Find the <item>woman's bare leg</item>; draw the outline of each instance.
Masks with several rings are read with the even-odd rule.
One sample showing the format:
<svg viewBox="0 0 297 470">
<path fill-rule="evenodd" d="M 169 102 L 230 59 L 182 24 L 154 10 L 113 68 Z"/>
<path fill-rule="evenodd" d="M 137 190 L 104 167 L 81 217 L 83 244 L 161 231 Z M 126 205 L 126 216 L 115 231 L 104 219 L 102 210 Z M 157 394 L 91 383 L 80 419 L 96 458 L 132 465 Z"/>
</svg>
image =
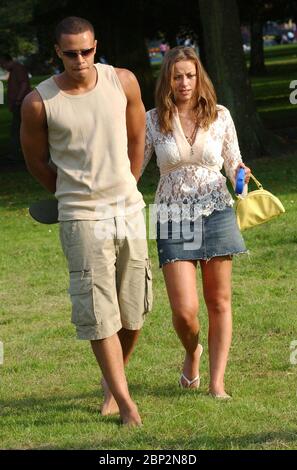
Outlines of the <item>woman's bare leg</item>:
<svg viewBox="0 0 297 470">
<path fill-rule="evenodd" d="M 163 267 L 163 271 L 168 295 L 172 311 L 172 318 L 173 324 L 178 336 L 186 351 L 183 369 L 183 373 L 190 381 L 199 375 L 200 351 L 198 346 L 199 326 L 197 315 L 199 306 L 198 301 L 196 282 L 196 261 L 176 261 L 172 263 L 166 263 Z M 193 387 L 196 387 L 194 382 Z"/>
<path fill-rule="evenodd" d="M 203 291 L 209 317 L 209 333 L 208 337 L 209 349 L 210 379 L 209 390 L 212 394 L 222 396 L 226 395 L 224 384 L 224 377 L 232 336 L 232 321 L 231 298 L 231 287 L 232 259 L 229 257 L 216 257 L 207 262 L 203 261 L 200 262 L 201 266 L 203 283 Z"/>
</svg>

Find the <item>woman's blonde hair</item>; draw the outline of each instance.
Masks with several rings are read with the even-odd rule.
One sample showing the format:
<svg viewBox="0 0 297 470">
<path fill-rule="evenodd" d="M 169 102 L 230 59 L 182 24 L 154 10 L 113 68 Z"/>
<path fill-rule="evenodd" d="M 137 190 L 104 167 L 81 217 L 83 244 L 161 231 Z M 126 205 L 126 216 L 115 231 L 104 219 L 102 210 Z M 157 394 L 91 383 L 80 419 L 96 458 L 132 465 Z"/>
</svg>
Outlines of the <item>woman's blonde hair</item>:
<svg viewBox="0 0 297 470">
<path fill-rule="evenodd" d="M 172 88 L 174 67 L 175 63 L 182 61 L 191 61 L 195 64 L 197 77 L 195 95 L 195 104 L 194 108 L 199 126 L 207 129 L 212 122 L 217 118 L 217 100 L 215 91 L 211 81 L 203 67 L 194 50 L 190 47 L 179 46 L 171 49 L 165 54 L 156 87 L 155 99 L 161 133 L 167 133 L 172 131 L 172 120 L 175 104 Z"/>
</svg>

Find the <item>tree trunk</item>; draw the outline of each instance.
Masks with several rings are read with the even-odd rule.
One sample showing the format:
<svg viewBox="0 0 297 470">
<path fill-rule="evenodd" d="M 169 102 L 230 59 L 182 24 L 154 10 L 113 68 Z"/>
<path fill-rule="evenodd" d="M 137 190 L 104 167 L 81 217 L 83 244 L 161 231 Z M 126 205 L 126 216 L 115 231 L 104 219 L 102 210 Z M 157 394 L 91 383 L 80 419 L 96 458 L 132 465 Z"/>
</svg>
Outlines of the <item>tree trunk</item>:
<svg viewBox="0 0 297 470">
<path fill-rule="evenodd" d="M 148 52 L 142 30 L 142 2 L 138 0 L 128 0 L 125 2 L 120 2 L 115 5 L 111 2 L 105 5 L 101 10 L 100 15 L 96 15 L 94 19 L 95 27 L 98 32 L 99 42 L 99 49 L 102 50 L 108 62 L 114 66 L 126 68 L 132 71 L 136 76 L 139 81 L 145 106 L 149 108 L 153 106 L 153 95 L 154 81 L 150 64 Z"/>
<path fill-rule="evenodd" d="M 264 61 L 263 35 L 263 21 L 259 18 L 253 17 L 252 15 L 251 22 L 251 36 L 250 69 L 249 68 L 250 75 L 256 76 L 266 74 L 267 72 Z"/>
<path fill-rule="evenodd" d="M 242 43 L 239 18 L 236 0 L 199 0 L 201 18 L 202 22 L 206 60 L 206 68 L 212 80 L 218 96 L 218 102 L 228 108 L 234 120 L 238 135 L 241 151 L 245 159 L 257 158 L 265 154 L 275 156 L 285 152 L 284 146 L 281 140 L 265 129 L 257 112 L 246 67 Z"/>
<path fill-rule="evenodd" d="M 205 46 L 204 41 L 205 43 L 205 38 L 203 34 L 203 25 L 202 23 L 200 11 L 199 12 L 197 20 L 197 25 L 195 29 L 194 30 L 197 36 L 198 41 L 199 53 L 199 58 L 205 69 L 207 67 L 206 60 Z"/>
</svg>

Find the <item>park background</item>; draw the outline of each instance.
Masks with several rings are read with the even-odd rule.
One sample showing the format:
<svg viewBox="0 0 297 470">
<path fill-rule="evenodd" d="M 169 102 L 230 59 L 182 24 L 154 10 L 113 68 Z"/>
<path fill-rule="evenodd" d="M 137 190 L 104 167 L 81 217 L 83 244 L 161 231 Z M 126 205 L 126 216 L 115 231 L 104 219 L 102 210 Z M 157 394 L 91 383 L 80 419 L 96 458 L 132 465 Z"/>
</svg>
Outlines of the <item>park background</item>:
<svg viewBox="0 0 297 470">
<path fill-rule="evenodd" d="M 134 355 L 127 369 L 131 393 L 139 407 L 145 426 L 129 430 L 119 427 L 119 417 L 101 417 L 99 411 L 102 395 L 99 385 L 100 375 L 88 343 L 76 341 L 74 329 L 70 322 L 70 305 L 67 294 L 68 282 L 67 267 L 60 248 L 57 225 L 43 227 L 28 216 L 29 203 L 49 196 L 27 172 L 23 162 L 9 162 L 9 113 L 4 95 L 4 105 L 0 104 L 0 340 L 4 345 L 4 360 L 0 368 L 0 449 L 297 449 L 297 411 L 296 296 L 297 237 L 296 233 L 297 197 L 296 180 L 297 105 L 293 97 L 293 81 L 297 79 L 297 41 L 286 33 L 293 32 L 297 21 L 297 1 L 191 0 L 182 4 L 175 0 L 128 0 L 123 2 L 34 0 L 0 2 L 0 42 L 3 50 L 26 62 L 33 87 L 60 67 L 53 53 L 52 34 L 55 23 L 67 15 L 83 16 L 94 24 L 100 44 L 97 60 L 102 56 L 110 64 L 131 69 L 139 79 L 146 108 L 153 107 L 153 91 L 161 60 L 155 60 L 153 49 L 163 40 L 171 47 L 189 38 L 199 54 L 215 85 L 219 102 L 229 108 L 235 121 L 243 157 L 263 186 L 278 196 L 286 207 L 286 213 L 278 219 L 243 233 L 251 256 L 234 259 L 233 290 L 234 334 L 226 376 L 226 388 L 234 396 L 231 402 L 218 402 L 207 396 L 208 373 L 207 356 L 207 314 L 203 300 L 199 273 L 201 341 L 205 348 L 202 360 L 200 390 L 193 393 L 178 389 L 178 380 L 184 355 L 172 327 L 170 309 L 161 272 L 158 268 L 155 240 L 148 241 L 154 276 L 154 308 L 148 317 Z M 152 160 L 139 185 L 147 204 L 152 203 L 158 180 L 156 164 Z"/>
</svg>

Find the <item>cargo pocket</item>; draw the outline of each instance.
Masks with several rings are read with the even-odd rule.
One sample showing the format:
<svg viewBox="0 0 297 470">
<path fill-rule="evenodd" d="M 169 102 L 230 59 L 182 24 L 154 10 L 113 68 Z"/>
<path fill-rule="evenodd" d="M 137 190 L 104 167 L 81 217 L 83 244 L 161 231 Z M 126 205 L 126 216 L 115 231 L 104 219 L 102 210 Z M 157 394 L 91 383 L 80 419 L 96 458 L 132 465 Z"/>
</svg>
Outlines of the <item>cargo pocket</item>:
<svg viewBox="0 0 297 470">
<path fill-rule="evenodd" d="M 144 309 L 145 313 L 151 311 L 153 302 L 153 298 L 152 279 L 152 272 L 151 267 L 150 260 L 146 260 L 145 275 L 145 288 L 144 305 Z"/>
<path fill-rule="evenodd" d="M 97 323 L 94 306 L 93 291 L 93 278 L 92 271 L 77 271 L 73 272 L 70 272 L 70 282 L 69 293 L 71 298 L 72 306 L 72 316 L 71 321 L 76 325 L 81 326 L 94 325 Z"/>
<path fill-rule="evenodd" d="M 60 240 L 63 252 L 69 264 L 69 258 L 70 248 L 79 244 L 80 243 L 79 236 L 79 222 L 81 221 L 75 220 L 69 221 L 63 221 L 59 223 L 59 232 Z"/>
</svg>

